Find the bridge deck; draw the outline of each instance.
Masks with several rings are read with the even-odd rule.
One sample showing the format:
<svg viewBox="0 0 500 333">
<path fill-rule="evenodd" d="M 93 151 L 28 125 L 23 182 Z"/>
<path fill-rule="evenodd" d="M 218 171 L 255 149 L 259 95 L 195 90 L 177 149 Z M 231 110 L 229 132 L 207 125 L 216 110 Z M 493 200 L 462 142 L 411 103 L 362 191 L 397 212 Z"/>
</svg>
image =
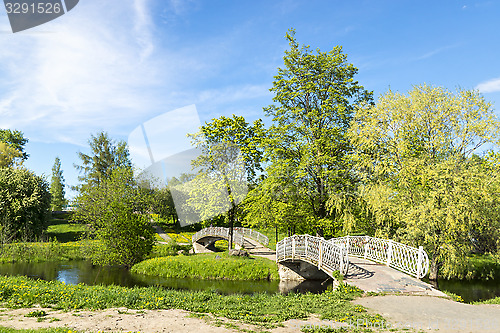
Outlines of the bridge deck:
<svg viewBox="0 0 500 333">
<path fill-rule="evenodd" d="M 343 280 L 351 285 L 355 286 L 367 292 L 381 292 L 400 293 L 417 294 L 437 296 L 447 296 L 440 291 L 435 289 L 429 284 L 382 264 L 376 263 L 372 261 L 350 256 L 349 259 L 350 263 L 348 273 Z"/>
</svg>

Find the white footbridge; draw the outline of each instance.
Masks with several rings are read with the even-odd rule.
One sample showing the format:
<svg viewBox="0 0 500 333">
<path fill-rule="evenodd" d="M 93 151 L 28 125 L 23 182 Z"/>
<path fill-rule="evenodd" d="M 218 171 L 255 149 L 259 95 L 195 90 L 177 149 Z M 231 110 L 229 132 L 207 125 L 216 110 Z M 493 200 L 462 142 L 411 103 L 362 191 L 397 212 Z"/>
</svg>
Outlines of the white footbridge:
<svg viewBox="0 0 500 333">
<path fill-rule="evenodd" d="M 196 233 L 192 236 L 192 243 L 198 243 L 207 246 L 212 243 L 219 239 L 229 240 L 230 236 L 230 228 L 222 227 L 209 227 L 201 230 Z M 267 236 L 266 236 L 261 233 L 251 229 L 239 227 L 235 227 L 233 230 L 233 243 L 241 247 L 245 247 L 248 244 L 245 238 L 249 238 L 265 246 L 269 244 L 269 240 Z"/>
<path fill-rule="evenodd" d="M 361 258 L 384 264 L 419 279 L 423 278 L 428 273 L 429 265 L 429 261 L 428 256 L 422 247 L 416 248 L 390 240 L 381 239 L 368 236 L 348 236 L 326 240 L 320 237 L 316 237 L 308 235 L 296 235 L 286 238 L 277 243 L 276 248 L 276 262 L 295 261 L 303 261 L 316 266 L 319 269 L 331 276 L 334 271 L 338 271 L 343 275 L 348 274 L 349 262 L 349 256 Z"/>
</svg>

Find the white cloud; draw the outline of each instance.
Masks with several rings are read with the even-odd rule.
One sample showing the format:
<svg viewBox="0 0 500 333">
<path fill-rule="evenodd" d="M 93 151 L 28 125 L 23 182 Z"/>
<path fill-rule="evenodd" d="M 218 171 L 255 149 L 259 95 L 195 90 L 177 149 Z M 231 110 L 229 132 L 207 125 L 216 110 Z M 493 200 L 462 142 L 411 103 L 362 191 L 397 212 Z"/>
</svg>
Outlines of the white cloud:
<svg viewBox="0 0 500 333">
<path fill-rule="evenodd" d="M 22 33 L 0 33 L 0 74 L 0 126 L 22 129 L 32 139 L 42 141 L 70 141 L 74 143 L 84 142 L 92 130 L 116 128 L 129 121 L 140 118 L 141 111 L 154 108 L 148 88 L 160 83 L 157 61 L 151 58 L 155 46 L 151 32 L 151 20 L 148 13 L 147 0 L 136 0 L 132 3 L 116 0 L 111 0 L 104 2 L 82 2 L 69 13 L 47 24 Z M 0 29 L 5 32 L 9 27 L 2 25 Z"/>
<path fill-rule="evenodd" d="M 435 55 L 451 49 L 455 48 L 461 45 L 459 44 L 450 44 L 452 45 L 448 45 L 437 48 L 426 53 L 416 58 L 416 60 L 421 60 L 433 57 Z"/>
<path fill-rule="evenodd" d="M 478 84 L 475 88 L 476 89 L 483 93 L 500 92 L 500 78 L 496 78 Z"/>
</svg>

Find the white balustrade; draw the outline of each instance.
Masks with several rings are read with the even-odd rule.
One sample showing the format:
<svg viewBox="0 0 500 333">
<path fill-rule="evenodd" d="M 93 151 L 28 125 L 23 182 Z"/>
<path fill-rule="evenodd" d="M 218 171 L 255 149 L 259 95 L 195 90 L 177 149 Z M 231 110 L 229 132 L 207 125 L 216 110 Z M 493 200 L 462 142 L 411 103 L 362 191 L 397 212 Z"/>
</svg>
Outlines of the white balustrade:
<svg viewBox="0 0 500 333">
<path fill-rule="evenodd" d="M 266 246 L 270 243 L 268 237 L 259 232 L 252 229 L 240 227 L 237 227 L 233 229 L 236 230 L 241 233 L 246 237 L 253 239 L 262 244 Z"/>
<path fill-rule="evenodd" d="M 419 279 L 424 277 L 428 273 L 429 265 L 429 260 L 427 254 L 422 247 L 416 248 L 390 240 L 381 239 L 368 236 L 345 236 L 345 237 L 330 239 L 329 242 L 348 249 L 348 254 L 357 257 L 363 258 L 385 264 L 388 266 L 404 272 Z"/>
<path fill-rule="evenodd" d="M 332 243 L 322 238 L 308 235 L 293 235 L 295 236 L 285 238 L 276 244 L 276 261 L 278 262 L 286 260 L 302 260 L 317 266 L 331 276 L 334 271 L 340 271 L 342 275 L 347 273 L 348 263 L 349 263 L 347 249 Z"/>
<path fill-rule="evenodd" d="M 204 237 L 211 236 L 216 237 L 220 237 L 229 240 L 230 228 L 220 227 L 209 227 L 201 230 L 196 233 L 192 236 L 192 241 L 193 243 Z M 233 243 L 243 246 L 244 242 L 244 237 L 242 233 L 237 231 L 233 227 Z"/>
</svg>

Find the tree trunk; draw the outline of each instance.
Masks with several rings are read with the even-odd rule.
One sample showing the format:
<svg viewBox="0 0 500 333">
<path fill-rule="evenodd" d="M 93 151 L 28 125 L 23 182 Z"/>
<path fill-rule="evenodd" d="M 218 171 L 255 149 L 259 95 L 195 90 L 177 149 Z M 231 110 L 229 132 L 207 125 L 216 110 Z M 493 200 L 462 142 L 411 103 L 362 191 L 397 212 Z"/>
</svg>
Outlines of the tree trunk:
<svg viewBox="0 0 500 333">
<path fill-rule="evenodd" d="M 275 233 L 276 243 L 278 243 L 278 226 L 276 226 L 275 229 Z"/>
<path fill-rule="evenodd" d="M 436 279 L 437 281 L 438 271 L 438 263 L 436 258 L 434 257 L 432 257 L 430 261 L 429 276 L 429 280 L 435 281 Z"/>
<path fill-rule="evenodd" d="M 228 249 L 231 250 L 233 246 L 233 237 L 234 223 L 234 219 L 233 208 L 231 208 L 231 209 L 229 212 L 229 228 L 230 228 L 229 232 L 229 236 Z"/>
</svg>

